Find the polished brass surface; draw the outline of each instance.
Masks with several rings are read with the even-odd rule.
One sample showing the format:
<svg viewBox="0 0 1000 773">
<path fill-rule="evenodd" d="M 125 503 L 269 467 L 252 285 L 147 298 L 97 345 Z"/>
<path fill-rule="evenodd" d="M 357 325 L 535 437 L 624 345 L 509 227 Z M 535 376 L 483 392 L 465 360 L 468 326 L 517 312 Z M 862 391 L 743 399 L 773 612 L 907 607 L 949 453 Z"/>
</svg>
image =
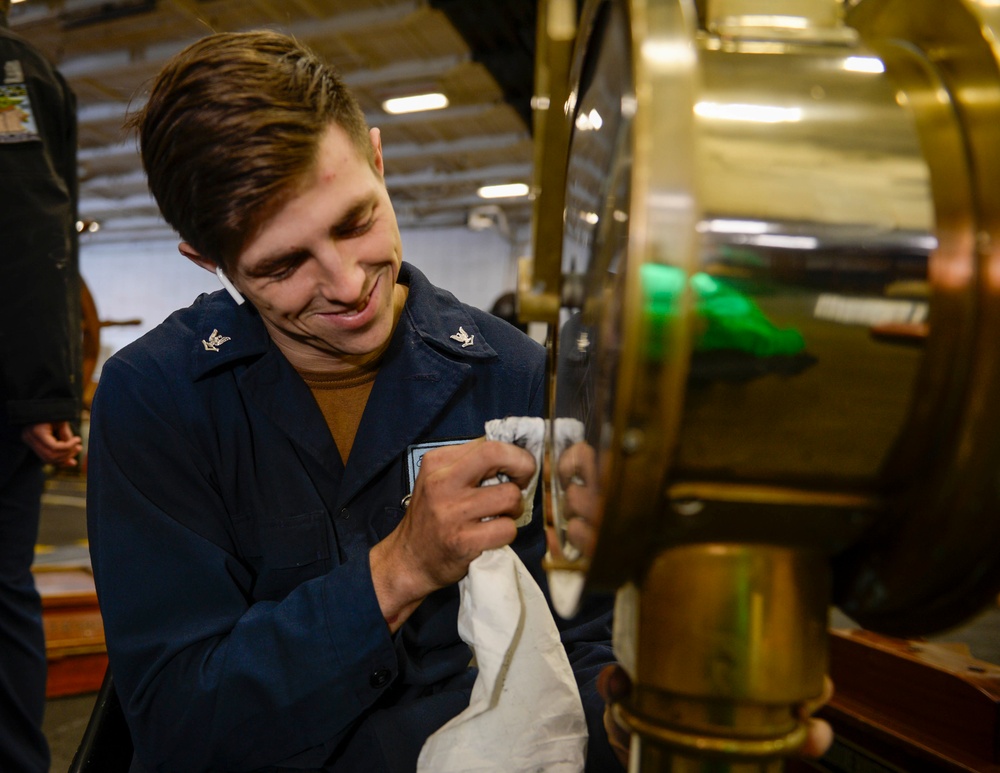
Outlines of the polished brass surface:
<svg viewBox="0 0 1000 773">
<path fill-rule="evenodd" d="M 978 225 L 996 207 L 979 170 L 996 161 L 996 57 L 983 31 L 990 14 L 961 6 L 966 23 L 922 23 L 951 46 L 914 45 L 913 14 L 877 10 L 893 0 L 861 3 L 849 15 L 865 35 L 841 20 L 841 3 L 720 2 L 694 8 L 682 2 L 590 2 L 583 17 L 567 105 L 570 130 L 565 207 L 549 218 L 563 227 L 562 274 L 587 277 L 583 303 L 562 308 L 553 416 L 580 422 L 582 442 L 593 448 L 594 472 L 587 484 L 590 516 L 567 509 L 567 481 L 553 481 L 553 520 L 562 539 L 561 567 L 576 560 L 589 586 L 611 589 L 636 579 L 661 546 L 729 535 L 736 492 L 754 491 L 738 538 L 789 543 L 784 523 L 796 519 L 807 543 L 843 555 L 839 599 L 874 626 L 907 633 L 906 609 L 926 606 L 950 582 L 931 577 L 905 591 L 914 562 L 893 558 L 894 569 L 872 571 L 867 545 L 889 541 L 880 523 L 920 523 L 914 539 L 941 553 L 926 536 L 930 522 L 944 524 L 957 543 L 942 561 L 953 574 L 975 567 L 959 593 L 978 606 L 997 583 L 995 561 L 962 534 L 981 527 L 996 546 L 1000 527 L 982 525 L 989 469 L 1000 462 L 998 442 L 976 429 L 993 416 L 1000 362 L 983 327 L 1000 309 L 991 296 L 992 230 Z M 957 622 L 970 611 L 947 603 L 926 622 L 930 631 Z M 574 519 L 588 524 L 585 551 L 567 539 Z M 905 33 L 876 31 L 905 14 Z M 760 512 L 772 494 L 778 520 Z"/>
<path fill-rule="evenodd" d="M 910 112 L 896 102 L 896 89 L 884 73 L 862 70 L 882 63 L 845 28 L 840 44 L 792 41 L 765 45 L 759 41 L 701 35 L 702 88 L 695 106 L 699 187 L 703 209 L 699 271 L 746 301 L 732 317 L 708 316 L 701 324 L 728 327 L 719 345 L 695 339 L 673 481 L 767 482 L 862 492 L 876 489 L 882 463 L 906 419 L 922 351 L 873 339 L 869 327 L 903 313 L 905 320 L 927 304 L 885 298 L 885 289 L 902 280 L 926 280 L 934 224 L 928 173 Z"/>
<path fill-rule="evenodd" d="M 638 575 L 661 544 L 704 538 L 724 516 L 711 498 L 699 499 L 698 513 L 654 506 L 664 486 L 705 492 L 752 488 L 784 509 L 803 502 L 804 520 L 819 499 L 851 510 L 845 519 L 815 517 L 814 539 L 842 548 L 882 505 L 877 476 L 906 418 L 922 351 L 873 338 L 870 327 L 891 320 L 923 320 L 929 312 L 926 298 L 887 297 L 894 287 L 928 286 L 928 256 L 935 242 L 929 175 L 911 113 L 855 32 L 839 23 L 839 3 L 803 3 L 806 28 L 761 26 L 778 17 L 751 13 L 753 2 L 711 4 L 696 17 L 715 32 L 694 28 L 696 14 L 682 3 L 592 3 L 581 27 L 583 45 L 576 55 L 571 103 L 575 112 L 564 217 L 563 273 L 584 272 L 590 280 L 583 308 L 563 311 L 554 415 L 579 420 L 596 459 L 592 494 L 598 514 L 614 501 L 614 516 L 592 526 L 614 551 L 596 551 L 586 567 L 589 583 L 611 588 Z M 776 540 L 774 525 L 764 517 L 742 529 L 751 538 Z M 572 522 L 556 481 L 555 522 Z M 733 19 L 755 20 L 741 35 Z M 650 540 L 628 540 L 637 531 Z"/>
<path fill-rule="evenodd" d="M 633 714 L 624 706 L 617 704 L 613 708 L 616 721 L 633 730 L 633 741 L 629 754 L 638 761 L 633 767 L 641 771 L 660 771 L 672 773 L 713 773 L 720 769 L 719 759 L 724 758 L 729 760 L 724 769 L 729 773 L 779 773 L 785 768 L 781 759 L 802 747 L 806 734 L 804 726 L 798 726 L 783 738 L 761 741 L 735 741 L 729 738 L 719 738 L 678 733 Z"/>
<path fill-rule="evenodd" d="M 707 7 L 707 21 L 703 21 L 703 26 L 714 33 L 727 29 L 746 30 L 753 27 L 770 26 L 772 31 L 767 34 L 772 37 L 776 19 L 802 21 L 801 26 L 788 27 L 789 30 L 808 29 L 813 33 L 821 27 L 834 28 L 842 17 L 843 4 L 837 0 L 710 0 L 701 4 Z"/>
<path fill-rule="evenodd" d="M 619 717 L 640 736 L 645 747 L 664 747 L 676 759 L 707 757 L 766 766 L 796 750 L 805 739 L 805 727 L 796 714 L 797 705 L 822 693 L 825 668 L 826 613 L 829 596 L 829 566 L 820 553 L 772 546 L 713 543 L 672 548 L 659 553 L 639 590 L 619 596 L 616 641 L 623 663 L 633 677 L 633 692 L 628 702 L 619 708 Z M 660 770 L 693 769 L 684 767 L 656 767 Z"/>
<path fill-rule="evenodd" d="M 772 770 L 802 737 L 793 706 L 819 693 L 825 661 L 824 623 L 831 600 L 875 631 L 908 635 L 929 633 L 960 622 L 1000 591 L 1000 400 L 1000 138 L 1000 5 L 990 0 L 708 0 L 589 0 L 583 11 L 560 134 L 567 142 L 563 206 L 539 208 L 537 216 L 562 229 L 559 318 L 545 479 L 559 548 L 548 557 L 557 610 L 568 615 L 588 589 L 618 590 L 614 648 L 636 683 L 633 696 L 617 713 L 633 730 L 633 770 Z M 565 290 L 573 277 L 583 277 L 580 297 Z"/>
<path fill-rule="evenodd" d="M 686 273 L 696 239 L 693 158 L 665 151 L 665 145 L 689 147 L 693 139 L 693 114 L 675 107 L 691 104 L 694 93 L 695 46 L 687 32 L 691 8 L 664 2 L 592 3 L 584 10 L 570 93 L 572 131 L 564 215 L 563 273 L 588 276 L 583 308 L 564 308 L 560 326 L 554 417 L 581 424 L 578 442 L 591 450 L 596 478 L 582 479 L 592 513 L 602 513 L 610 501 L 620 519 L 587 522 L 590 530 L 620 547 L 609 566 L 609 553 L 579 556 L 591 579 L 612 589 L 623 579 L 615 566 L 619 560 L 639 569 L 649 558 L 650 545 L 627 540 L 635 520 L 645 517 L 660 499 L 679 412 L 666 396 L 679 394 L 684 376 L 686 325 L 682 297 L 649 283 L 648 270 Z M 581 514 L 562 510 L 573 476 L 554 482 L 554 519 L 566 559 L 575 559 L 581 553 L 566 537 L 571 523 Z M 632 201 L 651 202 L 651 207 L 631 208 Z"/>
<path fill-rule="evenodd" d="M 1000 581 L 1000 499 L 995 476 L 1000 462 L 1000 350 L 996 345 L 1000 314 L 1000 187 L 1000 77 L 997 33 L 1000 28 L 1000 7 L 991 2 L 907 2 L 873 0 L 855 6 L 847 20 L 879 51 L 908 52 L 937 82 L 933 91 L 904 82 L 904 92 L 919 117 L 926 158 L 931 159 L 939 222 L 938 237 L 946 248 L 935 253 L 932 277 L 934 311 L 922 382 L 926 387 L 897 446 L 898 462 L 888 470 L 898 489 L 889 512 L 870 536 L 840 561 L 838 598 L 846 612 L 868 627 L 901 636 L 954 626 L 994 598 Z M 960 136 L 965 164 L 951 156 L 945 164 L 935 155 L 953 142 L 949 134 Z M 937 106 L 946 99 L 951 103 L 951 125 L 945 125 L 946 114 Z"/>
<path fill-rule="evenodd" d="M 537 21 L 535 86 L 532 104 L 535 142 L 533 196 L 533 240 L 534 259 L 522 258 L 518 268 L 518 312 L 522 322 L 535 321 L 554 323 L 558 320 L 560 302 L 562 225 L 560 219 L 540 214 L 544 212 L 560 212 L 563 206 L 569 134 L 569 127 L 565 120 L 569 83 L 569 69 L 576 36 L 576 0 L 539 0 Z"/>
</svg>

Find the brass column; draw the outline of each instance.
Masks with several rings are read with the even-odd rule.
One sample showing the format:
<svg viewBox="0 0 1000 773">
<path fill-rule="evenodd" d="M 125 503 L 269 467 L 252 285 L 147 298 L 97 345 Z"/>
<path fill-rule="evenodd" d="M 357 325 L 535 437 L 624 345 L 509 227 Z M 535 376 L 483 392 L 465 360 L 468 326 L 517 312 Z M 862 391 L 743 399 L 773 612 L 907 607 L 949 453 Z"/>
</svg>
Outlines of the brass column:
<svg viewBox="0 0 1000 773">
<path fill-rule="evenodd" d="M 699 544 L 666 549 L 656 557 L 641 589 L 627 589 L 619 595 L 616 637 L 623 641 L 634 682 L 631 700 L 616 707 L 619 719 L 632 729 L 632 770 L 686 773 L 697 771 L 771 772 L 783 770 L 782 759 L 804 742 L 807 730 L 797 716 L 798 704 L 821 695 L 827 663 L 826 632 L 830 574 L 826 559 L 818 553 L 770 545 Z"/>
</svg>

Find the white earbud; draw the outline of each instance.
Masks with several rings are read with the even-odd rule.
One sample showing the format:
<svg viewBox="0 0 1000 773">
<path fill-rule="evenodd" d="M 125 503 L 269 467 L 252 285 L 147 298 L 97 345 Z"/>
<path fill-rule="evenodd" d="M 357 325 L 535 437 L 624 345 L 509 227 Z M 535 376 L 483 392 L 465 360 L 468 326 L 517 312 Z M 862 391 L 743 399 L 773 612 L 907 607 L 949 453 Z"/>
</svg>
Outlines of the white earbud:
<svg viewBox="0 0 1000 773">
<path fill-rule="evenodd" d="M 216 266 L 216 273 L 222 285 L 238 305 L 242 305 L 246 300 L 224 272 L 221 266 Z"/>
</svg>

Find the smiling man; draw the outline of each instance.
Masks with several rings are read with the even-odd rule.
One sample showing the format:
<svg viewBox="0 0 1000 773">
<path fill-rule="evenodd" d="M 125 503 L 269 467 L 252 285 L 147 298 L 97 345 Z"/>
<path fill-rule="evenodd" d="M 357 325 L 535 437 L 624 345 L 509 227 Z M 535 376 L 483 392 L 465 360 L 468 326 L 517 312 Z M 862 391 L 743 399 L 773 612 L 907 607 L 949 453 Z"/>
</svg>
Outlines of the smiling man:
<svg viewBox="0 0 1000 773">
<path fill-rule="evenodd" d="M 241 291 L 257 309 L 273 341 L 296 368 L 306 370 L 348 370 L 380 358 L 407 297 L 405 286 L 397 283 L 401 262 L 401 244 L 393 210 L 382 180 L 383 164 L 379 130 L 369 130 L 371 148 L 359 149 L 340 125 L 332 124 L 320 135 L 314 163 L 304 174 L 295 195 L 268 212 L 250 240 L 243 246 L 230 270 Z M 185 242 L 180 251 L 209 271 L 215 271 L 218 262 Z"/>
<path fill-rule="evenodd" d="M 476 673 L 457 628 L 458 582 L 481 551 L 510 545 L 544 590 L 541 512 L 520 530 L 521 492 L 536 468 L 532 455 L 513 445 L 480 439 L 487 419 L 541 413 L 545 386 L 543 349 L 505 322 L 455 300 L 402 260 L 401 239 L 385 186 L 381 140 L 335 73 L 288 36 L 261 32 L 211 35 L 180 53 L 160 74 L 143 109 L 133 117 L 150 186 L 167 221 L 181 234 L 180 252 L 220 277 L 226 287 L 179 312 L 105 364 L 93 406 L 89 453 L 88 514 L 92 555 L 112 669 L 135 745 L 134 771 L 413 771 L 424 739 L 467 706 Z M 605 736 L 595 679 L 611 660 L 609 610 L 597 602 L 570 623 L 560 622 L 562 639 L 578 682 L 589 726 L 588 770 L 619 770 Z M 511 482 L 480 487 L 502 470 Z"/>
</svg>

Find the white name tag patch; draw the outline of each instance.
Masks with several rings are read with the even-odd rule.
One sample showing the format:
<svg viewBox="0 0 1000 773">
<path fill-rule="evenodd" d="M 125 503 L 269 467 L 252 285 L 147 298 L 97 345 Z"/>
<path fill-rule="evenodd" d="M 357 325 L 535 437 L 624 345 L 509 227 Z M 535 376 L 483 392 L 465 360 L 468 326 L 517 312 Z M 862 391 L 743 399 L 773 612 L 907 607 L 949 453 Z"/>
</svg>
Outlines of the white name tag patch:
<svg viewBox="0 0 1000 773">
<path fill-rule="evenodd" d="M 473 439 L 473 437 L 434 441 L 409 446 L 406 453 L 407 459 L 407 470 L 408 476 L 409 492 L 412 493 L 420 468 L 421 461 L 424 454 L 428 451 L 437 448 L 446 446 L 463 444 Z"/>
</svg>

